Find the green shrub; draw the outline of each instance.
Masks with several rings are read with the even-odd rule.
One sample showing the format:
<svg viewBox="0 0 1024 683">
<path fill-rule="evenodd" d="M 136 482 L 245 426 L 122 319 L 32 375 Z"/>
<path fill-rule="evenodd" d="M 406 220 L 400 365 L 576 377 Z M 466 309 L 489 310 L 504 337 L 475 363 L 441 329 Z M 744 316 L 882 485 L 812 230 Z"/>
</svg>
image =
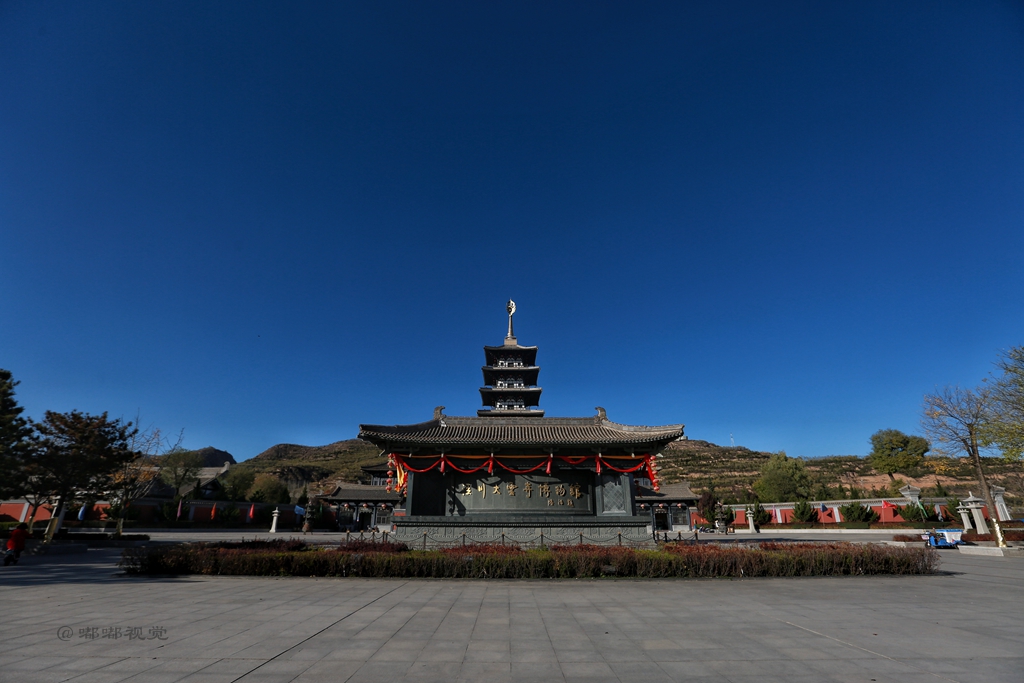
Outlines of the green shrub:
<svg viewBox="0 0 1024 683">
<path fill-rule="evenodd" d="M 903 518 L 903 521 L 914 522 L 922 522 L 926 520 L 928 515 L 921 507 L 920 505 L 914 505 L 911 503 L 910 505 L 898 506 L 896 509 L 896 514 Z"/>
<path fill-rule="evenodd" d="M 805 500 L 801 500 L 796 503 L 793 510 L 793 519 L 799 522 L 807 524 L 818 523 L 818 511 Z"/>
<path fill-rule="evenodd" d="M 839 507 L 842 521 L 854 523 L 859 522 L 874 523 L 879 521 L 879 515 L 870 508 L 863 505 L 857 502 L 853 502 Z"/>
<path fill-rule="evenodd" d="M 218 510 L 217 517 L 217 521 L 227 524 L 233 524 L 241 521 L 242 515 L 238 507 L 234 505 L 228 505 Z"/>
</svg>

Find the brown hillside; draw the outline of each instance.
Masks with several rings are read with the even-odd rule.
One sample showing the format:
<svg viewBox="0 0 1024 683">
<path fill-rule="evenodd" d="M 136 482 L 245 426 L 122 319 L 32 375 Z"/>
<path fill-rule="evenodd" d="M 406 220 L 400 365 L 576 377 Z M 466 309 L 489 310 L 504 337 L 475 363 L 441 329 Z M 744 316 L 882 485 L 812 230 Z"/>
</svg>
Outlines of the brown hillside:
<svg viewBox="0 0 1024 683">
<path fill-rule="evenodd" d="M 362 474 L 361 466 L 383 462 L 380 451 L 370 443 L 357 439 L 349 439 L 322 446 L 307 446 L 292 444 L 277 444 L 239 465 L 260 472 L 272 473 L 282 479 L 294 494 L 308 486 L 310 493 L 329 488 L 337 481 L 359 482 Z"/>
</svg>

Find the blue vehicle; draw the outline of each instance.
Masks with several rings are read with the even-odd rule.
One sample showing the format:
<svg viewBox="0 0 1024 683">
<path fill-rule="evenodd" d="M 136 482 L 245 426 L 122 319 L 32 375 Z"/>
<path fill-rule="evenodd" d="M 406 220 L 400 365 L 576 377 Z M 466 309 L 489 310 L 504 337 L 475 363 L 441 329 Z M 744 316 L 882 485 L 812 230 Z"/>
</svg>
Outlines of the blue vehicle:
<svg viewBox="0 0 1024 683">
<path fill-rule="evenodd" d="M 962 539 L 963 530 L 959 529 L 936 529 L 926 534 L 922 534 L 922 539 L 926 541 L 930 547 L 939 548 L 954 548 L 965 543 Z"/>
</svg>

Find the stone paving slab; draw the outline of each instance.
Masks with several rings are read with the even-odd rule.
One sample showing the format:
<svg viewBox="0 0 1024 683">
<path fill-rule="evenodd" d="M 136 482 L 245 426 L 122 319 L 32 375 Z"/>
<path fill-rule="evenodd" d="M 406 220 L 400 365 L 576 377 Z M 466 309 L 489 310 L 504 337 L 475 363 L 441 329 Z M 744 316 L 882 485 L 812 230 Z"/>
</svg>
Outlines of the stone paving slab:
<svg viewBox="0 0 1024 683">
<path fill-rule="evenodd" d="M 0 682 L 177 683 L 415 681 L 477 682 L 724 681 L 995 682 L 1024 681 L 1024 559 L 943 553 L 943 573 L 935 576 L 697 581 L 691 580 L 497 581 L 202 577 L 139 579 L 116 575 L 118 551 L 103 549 L 81 555 L 29 557 L 0 574 Z M 131 626 L 140 629 L 141 639 L 126 636 Z"/>
</svg>

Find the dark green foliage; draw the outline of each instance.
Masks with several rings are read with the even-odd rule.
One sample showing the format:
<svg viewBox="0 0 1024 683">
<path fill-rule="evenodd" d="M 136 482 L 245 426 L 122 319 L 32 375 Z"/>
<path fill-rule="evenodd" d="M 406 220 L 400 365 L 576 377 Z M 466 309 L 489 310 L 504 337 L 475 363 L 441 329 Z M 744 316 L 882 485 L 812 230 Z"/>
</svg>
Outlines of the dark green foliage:
<svg viewBox="0 0 1024 683">
<path fill-rule="evenodd" d="M 29 447 L 32 431 L 30 422 L 22 416 L 23 409 L 16 401 L 14 388 L 19 384 L 8 370 L 0 369 L 0 499 L 19 497 L 23 492 L 25 475 L 24 462 Z"/>
<path fill-rule="evenodd" d="M 272 523 L 274 507 L 257 507 L 254 512 L 252 524 L 259 526 L 268 526 Z"/>
<path fill-rule="evenodd" d="M 871 450 L 869 457 L 872 466 L 879 472 L 887 475 L 892 479 L 894 473 L 899 472 L 907 473 L 920 465 L 930 448 L 928 441 L 922 437 L 914 435 L 907 435 L 897 429 L 883 429 L 870 436 Z"/>
<path fill-rule="evenodd" d="M 723 525 L 727 526 L 732 524 L 735 520 L 736 515 L 732 508 L 721 505 L 716 510 L 716 519 L 722 522 Z"/>
<path fill-rule="evenodd" d="M 259 502 L 279 504 L 287 504 L 291 502 L 291 497 L 289 492 L 287 486 L 276 477 L 270 474 L 264 473 L 257 475 L 251 488 L 248 495 L 248 499 L 253 502 Z"/>
<path fill-rule="evenodd" d="M 760 527 L 769 524 L 772 520 L 772 516 L 756 498 L 752 505 L 748 506 L 746 510 L 746 514 L 751 516 L 756 526 Z"/>
<path fill-rule="evenodd" d="M 35 426 L 39 437 L 37 448 L 33 449 L 32 461 L 49 485 L 51 497 L 61 497 L 64 502 L 74 497 L 98 498 L 109 489 L 114 473 L 122 464 L 133 461 L 140 456 L 129 449 L 129 440 L 135 432 L 130 422 L 109 419 L 106 413 L 96 416 L 76 411 L 61 413 L 47 411 L 43 421 Z"/>
<path fill-rule="evenodd" d="M 793 511 L 793 519 L 802 523 L 817 523 L 819 520 L 818 515 L 818 511 L 806 501 L 800 501 L 795 504 Z"/>
<path fill-rule="evenodd" d="M 846 505 L 840 506 L 839 510 L 843 521 L 851 523 L 874 523 L 879 521 L 879 515 L 870 508 L 854 501 Z"/>
<path fill-rule="evenodd" d="M 947 497 L 948 493 L 940 481 L 936 480 L 935 493 L 934 495 L 937 497 Z"/>
<path fill-rule="evenodd" d="M 898 515 L 908 522 L 919 522 L 928 521 L 930 516 L 921 506 L 913 504 L 903 506 L 899 506 L 896 511 Z"/>
<path fill-rule="evenodd" d="M 938 553 L 926 548 L 904 548 L 843 543 L 767 543 L 746 547 L 712 545 L 668 544 L 657 550 L 639 550 L 614 546 L 569 545 L 523 551 L 513 546 L 465 546 L 436 551 L 410 551 L 399 548 L 359 548 L 359 552 L 268 543 L 265 547 L 237 544 L 192 544 L 125 549 L 120 564 L 128 574 L 191 574 L 281 576 L 326 576 L 464 578 L 594 578 L 610 575 L 643 578 L 674 577 L 703 578 L 719 577 L 828 576 L 876 574 L 932 574 L 938 567 Z"/>
<path fill-rule="evenodd" d="M 255 478 L 255 472 L 250 468 L 243 466 L 232 466 L 228 471 L 221 479 L 223 489 L 224 499 L 232 501 L 246 501 L 249 490 L 252 488 Z"/>
<path fill-rule="evenodd" d="M 159 509 L 159 516 L 166 521 L 175 521 L 176 519 L 178 504 L 174 502 L 164 502 Z M 188 515 L 188 510 L 183 507 L 182 514 L 183 519 L 187 519 Z"/>
<path fill-rule="evenodd" d="M 304 486 L 301 493 L 297 499 L 296 504 L 304 508 L 308 505 L 309 500 L 308 491 L 308 487 Z"/>
<path fill-rule="evenodd" d="M 718 501 L 713 489 L 703 492 L 699 499 L 696 506 L 699 514 L 709 523 L 713 524 L 715 520 L 715 511 Z"/>
<path fill-rule="evenodd" d="M 800 459 L 790 458 L 783 451 L 772 455 L 770 459 L 762 465 L 760 478 L 753 483 L 753 488 L 759 499 L 765 502 L 784 502 L 808 498 L 811 488 L 811 480 L 807 473 L 804 462 Z"/>
<path fill-rule="evenodd" d="M 217 521 L 227 524 L 233 524 L 241 521 L 242 515 L 238 507 L 231 505 L 218 508 L 217 517 Z"/>
</svg>

